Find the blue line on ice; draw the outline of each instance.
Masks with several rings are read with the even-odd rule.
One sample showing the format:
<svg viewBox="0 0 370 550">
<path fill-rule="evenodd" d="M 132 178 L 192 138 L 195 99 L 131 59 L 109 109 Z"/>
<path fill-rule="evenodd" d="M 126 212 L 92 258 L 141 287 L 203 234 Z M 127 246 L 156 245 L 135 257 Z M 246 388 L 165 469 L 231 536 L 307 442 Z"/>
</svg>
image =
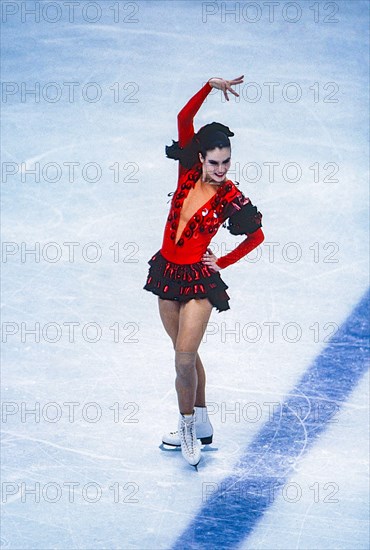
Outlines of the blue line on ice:
<svg viewBox="0 0 370 550">
<path fill-rule="evenodd" d="M 272 415 L 242 455 L 234 473 L 216 485 L 214 492 L 210 486 L 208 498 L 199 512 L 174 544 L 174 548 L 200 549 L 217 548 L 236 548 L 251 532 L 273 501 L 279 490 L 287 481 L 294 471 L 294 465 L 316 440 L 325 429 L 341 405 L 347 398 L 367 369 L 369 350 L 369 300 L 370 296 L 368 291 L 341 327 L 302 377 L 285 401 L 279 412 Z"/>
</svg>

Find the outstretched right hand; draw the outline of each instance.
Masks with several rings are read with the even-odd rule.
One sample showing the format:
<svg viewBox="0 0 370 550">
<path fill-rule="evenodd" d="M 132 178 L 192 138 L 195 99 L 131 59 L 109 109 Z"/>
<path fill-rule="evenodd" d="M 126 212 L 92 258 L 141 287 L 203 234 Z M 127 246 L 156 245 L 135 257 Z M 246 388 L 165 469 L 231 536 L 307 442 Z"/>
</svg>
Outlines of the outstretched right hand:
<svg viewBox="0 0 370 550">
<path fill-rule="evenodd" d="M 229 98 L 226 91 L 230 91 L 233 95 L 239 97 L 239 94 L 234 91 L 231 87 L 233 85 L 239 84 L 243 82 L 244 75 L 241 75 L 241 76 L 232 80 L 226 80 L 222 78 L 218 77 L 214 77 L 209 79 L 209 84 L 214 88 L 222 90 L 227 101 L 229 101 Z"/>
</svg>

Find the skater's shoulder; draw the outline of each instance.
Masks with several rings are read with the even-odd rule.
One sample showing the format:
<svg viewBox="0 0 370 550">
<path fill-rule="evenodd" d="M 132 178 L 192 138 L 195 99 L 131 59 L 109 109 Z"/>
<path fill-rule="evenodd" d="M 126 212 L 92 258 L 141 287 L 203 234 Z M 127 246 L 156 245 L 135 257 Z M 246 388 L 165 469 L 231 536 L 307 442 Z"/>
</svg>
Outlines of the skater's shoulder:
<svg viewBox="0 0 370 550">
<path fill-rule="evenodd" d="M 235 182 L 230 179 L 226 179 L 224 183 L 225 189 L 229 200 L 231 200 L 238 196 L 240 197 L 244 197 L 244 195 L 242 191 L 239 186 L 239 182 L 235 181 Z"/>
</svg>

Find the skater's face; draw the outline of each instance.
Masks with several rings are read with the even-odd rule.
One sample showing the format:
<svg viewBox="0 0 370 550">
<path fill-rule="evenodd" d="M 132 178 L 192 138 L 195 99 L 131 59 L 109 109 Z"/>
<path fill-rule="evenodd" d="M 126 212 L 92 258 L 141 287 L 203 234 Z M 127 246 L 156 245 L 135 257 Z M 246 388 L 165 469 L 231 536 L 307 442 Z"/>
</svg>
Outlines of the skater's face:
<svg viewBox="0 0 370 550">
<path fill-rule="evenodd" d="M 230 147 L 223 147 L 222 149 L 218 147 L 214 149 L 206 152 L 205 159 L 200 152 L 199 157 L 202 164 L 203 174 L 203 181 L 211 181 L 217 184 L 221 183 L 225 180 L 226 174 L 230 167 L 231 163 L 231 151 Z"/>
</svg>

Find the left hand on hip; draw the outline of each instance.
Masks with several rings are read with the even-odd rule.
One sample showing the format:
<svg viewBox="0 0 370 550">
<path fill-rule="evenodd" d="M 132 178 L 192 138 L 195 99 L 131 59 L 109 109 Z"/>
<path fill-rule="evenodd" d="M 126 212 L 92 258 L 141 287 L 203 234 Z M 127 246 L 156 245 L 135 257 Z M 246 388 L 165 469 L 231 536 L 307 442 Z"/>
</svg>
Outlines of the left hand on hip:
<svg viewBox="0 0 370 550">
<path fill-rule="evenodd" d="M 208 266 L 211 269 L 217 272 L 221 270 L 221 268 L 215 263 L 218 259 L 212 252 L 208 247 L 206 252 L 202 257 L 202 262 Z"/>
</svg>

